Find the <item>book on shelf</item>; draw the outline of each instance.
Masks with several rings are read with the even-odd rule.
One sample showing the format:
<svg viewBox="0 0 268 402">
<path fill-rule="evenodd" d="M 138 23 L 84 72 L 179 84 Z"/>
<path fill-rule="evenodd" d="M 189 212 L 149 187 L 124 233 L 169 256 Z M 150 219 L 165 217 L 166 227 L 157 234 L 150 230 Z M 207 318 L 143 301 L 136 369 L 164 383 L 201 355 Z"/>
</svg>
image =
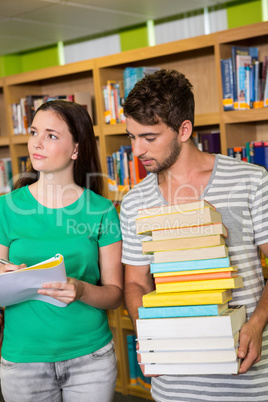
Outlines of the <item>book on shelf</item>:
<svg viewBox="0 0 268 402">
<path fill-rule="evenodd" d="M 171 262 L 190 261 L 202 259 L 212 259 L 228 257 L 228 248 L 224 244 L 219 246 L 215 246 L 199 248 L 190 248 L 178 250 L 158 251 L 154 253 L 154 262 L 156 263 L 167 262 Z"/>
<path fill-rule="evenodd" d="M 256 47 L 240 46 L 233 46 L 232 45 L 231 50 L 232 67 L 233 75 L 234 97 L 234 109 L 238 109 L 239 108 L 238 101 L 238 77 L 237 60 L 237 56 L 248 56 L 248 54 L 251 58 L 252 63 L 253 62 L 258 60 L 258 48 Z"/>
<path fill-rule="evenodd" d="M 233 374 L 237 374 L 239 370 L 240 366 L 240 358 L 235 361 L 230 362 L 210 363 L 192 363 L 170 364 L 144 364 L 143 366 L 144 374 L 153 376 L 154 375 L 202 375 Z"/>
<path fill-rule="evenodd" d="M 153 253 L 159 251 L 175 250 L 180 249 L 191 248 L 195 247 L 196 248 L 223 245 L 225 244 L 225 239 L 220 235 L 213 235 L 207 236 L 182 238 L 168 239 L 160 240 L 156 240 L 142 241 L 142 251 L 144 254 L 149 253 Z"/>
<path fill-rule="evenodd" d="M 155 290 L 142 296 L 143 307 L 150 307 L 173 306 L 186 306 L 197 305 L 220 304 L 224 304 L 231 300 L 232 296 L 231 289 L 216 289 L 218 290 L 204 291 L 196 291 L 168 293 L 157 293 Z"/>
<path fill-rule="evenodd" d="M 137 82 L 141 80 L 146 75 L 151 74 L 160 69 L 157 67 L 128 67 L 126 68 L 125 68 L 123 73 L 124 85 L 124 97 L 126 98 Z"/>
<path fill-rule="evenodd" d="M 202 145 L 202 150 L 203 152 L 214 153 L 221 153 L 220 133 L 219 131 L 213 131 L 209 132 L 205 132 L 207 133 L 200 132 L 199 137 L 200 135 L 200 141 Z"/>
<path fill-rule="evenodd" d="M 177 292 L 200 291 L 204 290 L 225 289 L 235 289 L 243 287 L 243 280 L 241 276 L 237 276 L 232 278 L 218 279 L 198 280 L 164 283 L 155 283 L 157 293 Z"/>
<path fill-rule="evenodd" d="M 218 258 L 188 261 L 162 262 L 164 263 L 150 263 L 150 272 L 154 274 L 155 273 L 182 271 L 202 269 L 226 268 L 230 267 L 230 260 L 228 256 L 224 258 Z"/>
<path fill-rule="evenodd" d="M 49 303 L 59 307 L 64 307 L 68 305 L 52 297 L 39 294 L 37 290 L 41 288 L 43 283 L 62 282 L 66 283 L 67 281 L 64 260 L 63 255 L 57 254 L 56 256 L 35 265 L 21 269 L 20 270 L 7 272 L 0 274 L 0 306 L 4 307 L 10 305 L 20 303 L 29 300 L 36 300 Z"/>
<path fill-rule="evenodd" d="M 122 95 L 122 86 L 120 81 L 111 80 L 107 80 L 107 84 L 103 86 L 104 107 L 105 109 L 104 113 L 105 123 L 108 124 L 112 124 L 121 123 L 125 122 L 125 118 L 123 114 L 123 105 L 124 99 Z"/>
<path fill-rule="evenodd" d="M 226 59 L 221 59 L 221 75 L 222 81 L 223 103 L 223 107 L 225 111 L 233 110 L 234 108 L 234 91 L 233 78 L 232 65 L 232 61 L 231 57 Z"/>
<path fill-rule="evenodd" d="M 236 54 L 237 82 L 237 93 L 238 109 L 249 109 L 250 107 L 250 101 L 249 90 L 250 92 L 249 83 L 249 72 L 250 66 L 252 62 L 252 57 L 249 55 L 242 55 L 238 54 L 237 56 Z"/>
<path fill-rule="evenodd" d="M 142 372 L 137 360 L 136 343 L 136 339 L 135 335 L 127 335 L 127 343 L 128 359 L 129 367 L 130 385 L 139 385 L 144 388 L 149 390 L 151 387 L 151 381 L 150 377 L 145 377 L 143 373 Z"/>
<path fill-rule="evenodd" d="M 225 311 L 228 307 L 228 302 L 223 304 L 210 304 L 206 305 L 172 306 L 150 307 L 139 307 L 138 311 L 140 319 L 163 318 L 181 317 L 194 316 L 203 316 L 218 315 Z"/>
<path fill-rule="evenodd" d="M 13 179 L 12 170 L 11 159 L 12 158 L 9 157 L 5 158 L 1 158 L 0 161 L 0 194 L 3 194 L 11 191 L 13 186 Z"/>
<path fill-rule="evenodd" d="M 222 349 L 227 349 L 236 347 L 238 343 L 239 339 L 239 332 L 238 332 L 232 336 L 224 337 L 219 336 L 215 337 L 211 337 L 181 338 L 176 337 L 172 338 L 168 338 L 168 343 L 166 338 L 138 338 L 139 346 L 140 350 L 146 351 L 161 350 L 215 350 L 219 349 L 219 344 Z"/>
<path fill-rule="evenodd" d="M 231 362 L 236 361 L 238 349 L 236 344 L 236 347 L 231 348 L 227 349 L 203 350 L 175 350 L 161 351 L 163 350 L 148 351 L 138 350 L 137 352 L 139 355 L 141 360 L 141 364 L 149 363 L 150 364 L 169 364 L 192 363 L 214 363 Z M 217 347 L 221 346 L 219 343 Z"/>
<path fill-rule="evenodd" d="M 158 277 L 157 275 L 154 275 L 154 279 L 155 283 L 164 283 L 194 281 L 214 280 L 221 279 L 225 279 L 232 278 L 237 276 L 237 269 L 233 271 L 206 272 L 203 272 L 205 270 L 199 270 L 203 273 L 200 273 L 196 270 L 194 274 L 193 273 L 189 273 L 189 271 L 183 271 L 184 273 L 182 276 L 180 272 L 178 272 L 178 275 L 171 275 L 171 273 L 168 275 Z M 206 271 L 210 271 L 212 270 L 208 270 Z"/>
<path fill-rule="evenodd" d="M 246 315 L 245 306 L 236 306 L 238 307 L 229 308 L 220 315 L 215 316 L 171 318 L 143 319 L 137 319 L 136 321 L 138 338 L 174 338 L 175 336 L 179 338 L 214 337 L 221 337 L 232 336 L 237 333 L 246 321 Z"/>
<path fill-rule="evenodd" d="M 160 229 L 169 229 L 188 226 L 195 225 L 193 226 L 215 223 L 222 223 L 222 219 L 220 213 L 214 210 L 209 207 L 205 207 L 191 211 L 169 213 L 165 214 L 161 214 L 154 216 L 138 217 L 136 220 L 136 228 L 137 234 L 150 234 L 152 231 Z"/>
<path fill-rule="evenodd" d="M 155 230 L 151 233 L 152 237 L 152 240 L 162 240 L 167 239 L 195 237 L 201 236 L 205 236 L 220 235 L 226 238 L 228 234 L 227 229 L 222 223 L 213 223 L 211 224 L 181 227 L 180 228 L 164 229 Z"/>
<path fill-rule="evenodd" d="M 215 207 L 204 199 L 196 201 L 178 204 L 161 205 L 161 206 L 147 208 L 141 209 L 138 210 L 138 218 L 148 217 L 161 215 L 163 214 L 180 213 L 185 212 L 189 212 L 189 214 L 193 214 L 195 210 L 202 208 L 208 207 L 214 210 L 215 210 Z"/>
</svg>

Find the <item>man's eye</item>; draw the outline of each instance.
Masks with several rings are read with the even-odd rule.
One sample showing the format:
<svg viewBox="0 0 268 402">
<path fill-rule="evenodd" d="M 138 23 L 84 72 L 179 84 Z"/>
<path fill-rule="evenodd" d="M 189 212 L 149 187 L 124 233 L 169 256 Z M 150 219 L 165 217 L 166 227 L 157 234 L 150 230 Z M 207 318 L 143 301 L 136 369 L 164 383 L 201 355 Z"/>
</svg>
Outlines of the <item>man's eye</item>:
<svg viewBox="0 0 268 402">
<path fill-rule="evenodd" d="M 145 139 L 149 142 L 153 142 L 155 139 L 155 137 L 151 138 L 147 138 Z"/>
</svg>

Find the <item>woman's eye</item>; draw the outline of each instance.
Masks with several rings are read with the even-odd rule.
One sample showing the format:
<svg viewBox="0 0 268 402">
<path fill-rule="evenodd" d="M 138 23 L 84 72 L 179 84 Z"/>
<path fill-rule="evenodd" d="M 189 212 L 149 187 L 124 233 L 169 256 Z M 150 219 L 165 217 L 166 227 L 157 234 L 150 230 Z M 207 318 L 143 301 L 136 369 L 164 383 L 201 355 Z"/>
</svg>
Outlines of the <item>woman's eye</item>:
<svg viewBox="0 0 268 402">
<path fill-rule="evenodd" d="M 55 135 L 51 134 L 49 134 L 49 138 L 53 139 L 57 139 L 57 137 Z"/>
<path fill-rule="evenodd" d="M 32 136 L 37 134 L 36 133 L 36 132 L 32 130 L 31 129 L 31 134 Z"/>
</svg>

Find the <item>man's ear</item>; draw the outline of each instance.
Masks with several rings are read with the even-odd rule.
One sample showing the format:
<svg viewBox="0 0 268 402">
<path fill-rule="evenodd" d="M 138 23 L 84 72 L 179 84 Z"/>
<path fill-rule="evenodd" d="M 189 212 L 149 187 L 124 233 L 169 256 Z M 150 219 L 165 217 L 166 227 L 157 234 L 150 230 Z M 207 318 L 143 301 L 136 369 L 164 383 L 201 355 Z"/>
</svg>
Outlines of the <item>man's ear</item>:
<svg viewBox="0 0 268 402">
<path fill-rule="evenodd" d="M 71 157 L 71 159 L 76 160 L 78 156 L 78 144 L 76 144 L 75 147 L 74 151 Z"/>
<path fill-rule="evenodd" d="M 192 134 L 192 128 L 193 130 L 192 124 L 189 120 L 185 120 L 181 125 L 179 131 L 181 142 L 185 143 L 186 142 L 188 141 Z"/>
</svg>

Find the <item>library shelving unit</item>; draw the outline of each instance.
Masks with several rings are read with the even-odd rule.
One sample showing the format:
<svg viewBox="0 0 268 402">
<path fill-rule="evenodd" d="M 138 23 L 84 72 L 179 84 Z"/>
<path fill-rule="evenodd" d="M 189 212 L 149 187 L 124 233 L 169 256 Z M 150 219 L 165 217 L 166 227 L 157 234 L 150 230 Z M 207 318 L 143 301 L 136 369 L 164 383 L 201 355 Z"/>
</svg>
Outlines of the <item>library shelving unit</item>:
<svg viewBox="0 0 268 402">
<path fill-rule="evenodd" d="M 222 154 L 227 154 L 227 147 L 243 146 L 247 141 L 268 140 L 268 108 L 224 112 L 222 104 L 222 93 L 220 60 L 231 56 L 231 49 L 232 45 L 255 46 L 259 47 L 259 60 L 262 61 L 265 55 L 268 55 L 268 22 L 255 24 L 207 35 L 172 42 L 165 44 L 128 51 L 118 54 L 66 65 L 47 68 L 31 72 L 0 78 L 0 158 L 4 156 L 10 156 L 12 160 L 13 177 L 19 173 L 18 157 L 27 155 L 27 145 L 28 135 L 14 135 L 12 127 L 11 104 L 16 103 L 25 95 L 46 94 L 50 95 L 69 94 L 75 91 L 90 92 L 94 103 L 94 127 L 99 146 L 99 150 L 104 173 L 107 175 L 106 156 L 118 150 L 120 146 L 130 144 L 125 124 L 106 125 L 104 118 L 104 103 L 102 89 L 109 79 L 123 82 L 123 72 L 126 67 L 144 67 L 149 66 L 156 67 L 173 68 L 185 74 L 193 85 L 196 103 L 195 130 L 220 130 Z M 150 399 L 150 393 L 140 387 L 131 385 L 129 380 L 126 335 L 134 331 L 130 319 L 122 313 L 123 308 L 109 312 L 109 322 L 114 334 L 118 361 L 118 372 L 117 391 Z M 112 200 L 121 200 L 123 194 L 119 192 L 106 192 Z"/>
</svg>

